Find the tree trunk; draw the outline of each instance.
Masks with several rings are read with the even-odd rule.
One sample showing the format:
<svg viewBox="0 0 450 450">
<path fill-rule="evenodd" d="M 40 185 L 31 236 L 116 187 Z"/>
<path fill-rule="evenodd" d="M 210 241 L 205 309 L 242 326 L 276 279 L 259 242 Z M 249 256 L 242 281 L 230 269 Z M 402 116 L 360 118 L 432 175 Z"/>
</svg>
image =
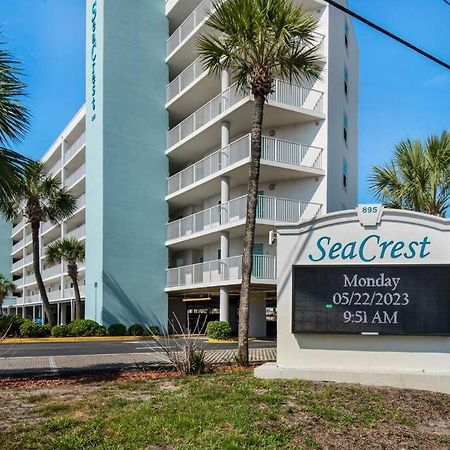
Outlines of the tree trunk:
<svg viewBox="0 0 450 450">
<path fill-rule="evenodd" d="M 3 316 L 3 308 L 2 310 L 3 303 L 5 296 L 6 295 L 0 294 L 0 316 Z"/>
<path fill-rule="evenodd" d="M 51 311 L 51 307 L 48 298 L 42 278 L 40 270 L 40 259 L 39 238 L 39 234 L 40 222 L 31 222 L 32 234 L 33 260 L 33 268 L 36 280 L 40 293 L 42 301 L 44 311 L 49 324 L 52 328 L 55 324 L 55 319 Z"/>
<path fill-rule="evenodd" d="M 78 279 L 78 270 L 77 268 L 73 270 L 75 270 L 76 274 L 71 277 L 72 279 L 75 297 L 75 319 L 79 321 L 82 317 L 81 316 L 81 298 L 79 290 Z"/>
<path fill-rule="evenodd" d="M 247 206 L 245 230 L 243 242 L 242 269 L 242 281 L 240 294 L 239 315 L 238 340 L 238 358 L 240 363 L 247 366 L 249 362 L 248 344 L 249 330 L 249 299 L 251 276 L 253 264 L 253 251 L 255 227 L 257 199 L 259 178 L 261 153 L 261 136 L 262 130 L 263 114 L 265 99 L 262 95 L 256 94 L 254 95 L 255 102 L 252 122 L 251 139 L 251 155 L 249 173 L 247 200 Z"/>
</svg>

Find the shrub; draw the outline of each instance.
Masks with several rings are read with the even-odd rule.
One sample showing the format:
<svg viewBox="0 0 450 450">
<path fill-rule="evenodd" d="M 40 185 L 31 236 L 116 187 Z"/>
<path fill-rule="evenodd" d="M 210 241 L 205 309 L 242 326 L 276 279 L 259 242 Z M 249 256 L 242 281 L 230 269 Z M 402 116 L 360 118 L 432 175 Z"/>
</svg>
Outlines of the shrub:
<svg viewBox="0 0 450 450">
<path fill-rule="evenodd" d="M 19 329 L 20 331 L 20 336 L 28 338 L 48 337 L 51 333 L 51 329 L 49 325 L 41 325 L 27 319 L 21 324 Z"/>
<path fill-rule="evenodd" d="M 148 334 L 144 326 L 140 324 L 134 324 L 130 326 L 128 330 L 129 335 L 134 336 L 144 336 Z"/>
<path fill-rule="evenodd" d="M 127 329 L 126 326 L 120 323 L 114 323 L 116 324 L 111 324 L 108 329 L 108 332 L 110 336 L 125 336 L 126 334 Z"/>
<path fill-rule="evenodd" d="M 72 336 L 78 336 L 82 337 L 89 336 L 102 336 L 106 334 L 106 329 L 96 322 L 96 321 L 88 319 L 78 319 L 80 320 L 75 320 L 69 324 L 69 334 Z"/>
<path fill-rule="evenodd" d="M 0 316 L 0 335 L 4 335 L 8 330 L 8 334 L 12 336 L 16 336 L 16 337 L 20 335 L 20 327 L 27 319 L 21 317 L 13 314 L 8 315 Z"/>
<path fill-rule="evenodd" d="M 57 325 L 53 327 L 51 331 L 51 335 L 54 337 L 64 337 L 69 336 L 69 327 L 66 325 Z"/>
<path fill-rule="evenodd" d="M 147 334 L 152 335 L 161 335 L 161 332 L 159 327 L 154 325 L 147 325 Z"/>
<path fill-rule="evenodd" d="M 230 339 L 232 332 L 230 324 L 226 321 L 212 321 L 207 324 L 206 333 L 209 338 L 214 339 L 218 339 L 223 340 Z"/>
</svg>

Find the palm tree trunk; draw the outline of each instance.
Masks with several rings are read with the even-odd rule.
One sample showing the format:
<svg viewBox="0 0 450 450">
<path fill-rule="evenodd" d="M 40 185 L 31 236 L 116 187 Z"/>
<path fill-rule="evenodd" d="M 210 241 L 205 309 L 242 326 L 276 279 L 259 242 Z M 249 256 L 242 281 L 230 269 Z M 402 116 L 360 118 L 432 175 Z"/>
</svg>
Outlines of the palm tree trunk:
<svg viewBox="0 0 450 450">
<path fill-rule="evenodd" d="M 259 178 L 261 153 L 261 139 L 263 116 L 265 97 L 256 93 L 254 97 L 255 101 L 252 121 L 251 138 L 251 155 L 249 173 L 246 220 L 243 244 L 242 269 L 242 281 L 240 294 L 239 315 L 238 340 L 238 359 L 241 364 L 248 365 L 249 361 L 248 345 L 249 329 L 249 298 L 251 277 L 253 262 L 253 251 L 255 227 L 257 199 Z"/>
<path fill-rule="evenodd" d="M 44 311 L 49 324 L 52 328 L 55 324 L 55 319 L 51 311 L 51 307 L 48 298 L 42 278 L 40 270 L 40 259 L 39 238 L 39 234 L 40 222 L 31 222 L 32 234 L 33 261 L 33 268 L 36 280 L 40 293 L 42 301 Z"/>
<path fill-rule="evenodd" d="M 81 316 L 81 298 L 79 290 L 78 280 L 78 276 L 73 276 L 72 279 L 74 289 L 75 297 L 75 319 L 79 321 L 82 317 Z"/>
<path fill-rule="evenodd" d="M 0 294 L 0 316 L 3 316 L 3 308 L 2 310 L 3 303 L 5 296 L 6 295 Z"/>
</svg>

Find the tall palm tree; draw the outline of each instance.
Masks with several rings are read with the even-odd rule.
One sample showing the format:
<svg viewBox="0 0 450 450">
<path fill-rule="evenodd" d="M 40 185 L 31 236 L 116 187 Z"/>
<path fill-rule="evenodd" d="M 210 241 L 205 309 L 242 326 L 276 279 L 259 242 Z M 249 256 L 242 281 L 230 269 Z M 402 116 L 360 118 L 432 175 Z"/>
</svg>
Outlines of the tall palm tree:
<svg viewBox="0 0 450 450">
<path fill-rule="evenodd" d="M 25 166 L 24 173 L 24 178 L 20 189 L 15 198 L 8 201 L 0 206 L 4 216 L 8 220 L 13 220 L 22 210 L 25 220 L 31 225 L 32 235 L 33 261 L 33 268 L 43 304 L 44 311 L 50 326 L 55 325 L 55 319 L 52 313 L 40 270 L 40 250 L 39 235 L 40 227 L 42 222 L 53 222 L 55 223 L 68 217 L 76 210 L 76 199 L 62 186 L 59 180 L 47 174 L 45 167 L 41 162 L 33 161 Z"/>
<path fill-rule="evenodd" d="M 7 148 L 14 142 L 22 139 L 29 128 L 29 122 L 30 116 L 26 107 L 22 104 L 22 100 L 26 95 L 26 85 L 20 80 L 21 72 L 20 65 L 8 50 L 0 47 L 0 202 L 13 196 L 17 191 L 20 178 L 23 174 L 23 165 L 29 160 L 18 153 Z"/>
<path fill-rule="evenodd" d="M 320 59 L 317 55 L 318 48 L 314 32 L 317 24 L 314 18 L 288 0 L 229 0 L 214 2 L 213 12 L 205 24 L 214 31 L 200 37 L 198 43 L 199 54 L 205 68 L 218 77 L 224 70 L 228 71 L 240 90 L 252 94 L 254 99 L 254 106 L 251 129 L 251 154 L 248 187 L 246 221 L 243 245 L 242 270 L 242 279 L 239 310 L 239 337 L 238 352 L 241 363 L 248 364 L 249 295 L 251 279 L 257 198 L 261 152 L 261 136 L 264 108 L 269 95 L 273 92 L 275 77 L 297 82 L 318 80 L 321 71 Z"/>
<path fill-rule="evenodd" d="M 71 279 L 73 284 L 75 297 L 75 317 L 77 320 L 82 318 L 81 315 L 81 299 L 78 282 L 78 263 L 83 262 L 85 258 L 85 244 L 73 238 L 65 238 L 67 239 L 58 240 L 48 246 L 46 255 L 50 264 L 63 261 L 67 263 L 68 275 Z"/>
<path fill-rule="evenodd" d="M 406 209 L 444 217 L 449 206 L 450 200 L 450 132 L 444 131 L 440 136 L 432 135 L 423 143 L 419 140 L 403 140 L 396 145 L 393 159 L 382 166 L 373 166 L 373 173 L 369 179 L 371 190 L 378 199 L 387 206 L 398 209 Z"/>
<path fill-rule="evenodd" d="M 0 272 L 0 316 L 3 315 L 2 308 L 3 302 L 6 296 L 7 296 L 15 290 L 15 285 L 2 274 Z"/>
</svg>

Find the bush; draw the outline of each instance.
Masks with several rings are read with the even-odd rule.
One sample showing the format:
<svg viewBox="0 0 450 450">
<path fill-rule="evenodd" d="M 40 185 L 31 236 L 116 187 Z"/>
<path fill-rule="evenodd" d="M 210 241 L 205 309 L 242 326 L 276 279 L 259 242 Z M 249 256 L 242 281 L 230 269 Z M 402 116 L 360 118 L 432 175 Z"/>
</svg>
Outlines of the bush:
<svg viewBox="0 0 450 450">
<path fill-rule="evenodd" d="M 57 325 L 53 327 L 51 331 L 51 335 L 54 337 L 64 337 L 69 336 L 69 327 L 66 325 Z"/>
<path fill-rule="evenodd" d="M 8 330 L 8 335 L 18 337 L 20 334 L 20 327 L 27 319 L 21 317 L 13 314 L 8 315 L 0 316 L 0 335 L 3 336 Z"/>
<path fill-rule="evenodd" d="M 102 336 L 106 335 L 106 329 L 95 321 L 88 319 L 81 319 L 71 322 L 68 327 L 70 336 L 78 336 L 82 337 L 91 336 Z"/>
<path fill-rule="evenodd" d="M 127 329 L 126 326 L 120 323 L 114 323 L 116 324 L 111 324 L 108 329 L 108 332 L 110 336 L 125 336 L 126 334 Z"/>
<path fill-rule="evenodd" d="M 161 335 L 161 332 L 159 327 L 154 325 L 148 325 L 147 327 L 146 325 L 147 333 L 148 334 L 152 336 L 155 335 Z"/>
<path fill-rule="evenodd" d="M 132 336 L 144 336 L 148 334 L 146 329 L 143 325 L 139 324 L 134 324 L 130 326 L 128 330 L 128 334 Z"/>
<path fill-rule="evenodd" d="M 216 339 L 225 340 L 230 339 L 232 332 L 230 324 L 226 321 L 212 321 L 207 324 L 206 333 L 208 337 L 212 339 Z"/>
<path fill-rule="evenodd" d="M 19 329 L 20 331 L 20 336 L 28 338 L 48 337 L 51 333 L 51 329 L 49 325 L 41 325 L 27 319 L 21 324 Z"/>
</svg>

